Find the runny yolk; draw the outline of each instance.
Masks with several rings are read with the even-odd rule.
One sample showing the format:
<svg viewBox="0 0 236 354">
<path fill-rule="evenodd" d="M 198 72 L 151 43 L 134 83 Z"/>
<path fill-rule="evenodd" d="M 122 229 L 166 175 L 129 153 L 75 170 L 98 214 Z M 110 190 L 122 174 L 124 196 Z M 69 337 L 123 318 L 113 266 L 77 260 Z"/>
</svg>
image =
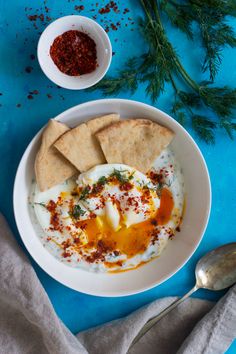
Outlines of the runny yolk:
<svg viewBox="0 0 236 354">
<path fill-rule="evenodd" d="M 79 222 L 79 227 L 81 227 L 86 234 L 88 239 L 88 243 L 82 247 L 89 248 L 97 248 L 98 241 L 102 240 L 103 245 L 110 251 L 118 250 L 122 253 L 127 255 L 128 258 L 135 256 L 136 254 L 144 252 L 147 248 L 156 229 L 156 225 L 164 225 L 170 220 L 174 204 L 172 194 L 168 189 L 164 188 L 161 194 L 160 206 L 156 214 L 153 218 L 149 219 L 137 224 L 128 227 L 123 226 L 119 231 L 113 231 L 106 221 L 105 218 L 99 217 L 99 220 L 91 219 Z"/>
<path fill-rule="evenodd" d="M 158 225 L 163 225 L 167 223 L 170 220 L 172 212 L 174 205 L 172 194 L 167 188 L 164 188 L 161 193 L 160 207 L 159 208 L 157 212 L 156 219 L 158 223 Z"/>
</svg>

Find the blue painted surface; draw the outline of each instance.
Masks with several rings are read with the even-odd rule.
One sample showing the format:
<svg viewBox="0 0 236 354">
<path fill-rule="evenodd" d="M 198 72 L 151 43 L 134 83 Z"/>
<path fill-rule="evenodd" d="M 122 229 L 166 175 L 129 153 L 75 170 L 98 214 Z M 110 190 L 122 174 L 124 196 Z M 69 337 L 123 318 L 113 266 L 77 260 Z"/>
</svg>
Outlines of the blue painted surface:
<svg viewBox="0 0 236 354">
<path fill-rule="evenodd" d="M 42 1 L 18 0 L 0 1 L 0 90 L 1 94 L 0 99 L 0 159 L 1 163 L 0 180 L 1 210 L 7 218 L 15 234 L 19 244 L 23 247 L 14 222 L 12 202 L 12 189 L 17 166 L 26 147 L 37 131 L 52 117 L 77 104 L 102 97 L 100 92 L 71 91 L 58 88 L 46 78 L 40 69 L 37 60 L 32 60 L 30 56 L 36 54 L 37 43 L 41 31 L 45 28 L 46 24 L 39 19 L 34 22 L 30 22 L 27 16 L 42 13 L 54 19 L 64 15 L 80 13 L 74 9 L 75 5 L 84 5 L 85 9 L 79 14 L 91 17 L 97 14 L 96 1 L 47 1 L 46 6 L 50 9 L 47 14 Z M 216 146 L 208 146 L 196 139 L 205 157 L 212 180 L 213 200 L 212 210 L 209 224 L 203 240 L 197 251 L 188 263 L 175 275 L 163 284 L 145 293 L 124 298 L 103 298 L 88 296 L 68 289 L 51 278 L 30 259 L 57 313 L 64 323 L 75 333 L 82 330 L 128 314 L 132 311 L 160 297 L 175 295 L 182 295 L 190 289 L 194 283 L 193 271 L 197 260 L 210 249 L 225 243 L 235 241 L 236 237 L 236 226 L 234 214 L 236 207 L 236 192 L 235 175 L 236 171 L 235 156 L 236 151 L 235 142 L 230 141 L 222 132 L 218 132 Z M 121 27 L 116 31 L 110 30 L 109 34 L 115 53 L 109 73 L 114 75 L 118 68 L 122 66 L 126 58 L 131 55 L 143 53 L 145 46 L 137 29 L 137 23 L 132 24 L 128 17 L 135 20 L 140 13 L 140 9 L 135 0 L 117 2 L 120 9 L 129 8 L 130 12 L 125 15 L 112 12 L 105 16 L 97 15 L 97 21 L 105 27 L 109 19 L 114 23 L 121 22 Z M 184 64 L 191 74 L 199 81 L 205 78 L 200 74 L 201 58 L 202 50 L 188 41 L 184 35 L 167 25 L 169 38 L 174 42 Z M 235 50 L 225 49 L 221 72 L 216 79 L 218 84 L 236 85 L 236 61 Z M 173 94 L 170 88 L 166 86 L 166 93 L 157 102 L 156 106 L 169 113 L 169 102 Z M 132 96 L 125 92 L 118 96 L 122 98 L 129 98 L 149 103 L 149 99 L 145 96 L 144 87 L 140 86 L 138 91 Z M 206 291 L 199 291 L 196 296 L 216 301 L 224 292 L 214 294 Z M 38 90 L 39 94 L 33 94 L 33 99 L 28 99 L 29 91 Z M 232 345 L 229 351 L 230 354 L 236 351 L 236 345 Z M 98 9 L 107 2 L 98 1 Z M 31 73 L 26 72 L 25 67 L 32 67 Z M 193 132 L 189 128 L 190 133 L 196 138 Z M 19 109 L 16 104 L 22 104 Z M 236 28 L 235 20 L 232 25 Z M 38 28 L 33 27 L 35 22 Z"/>
</svg>

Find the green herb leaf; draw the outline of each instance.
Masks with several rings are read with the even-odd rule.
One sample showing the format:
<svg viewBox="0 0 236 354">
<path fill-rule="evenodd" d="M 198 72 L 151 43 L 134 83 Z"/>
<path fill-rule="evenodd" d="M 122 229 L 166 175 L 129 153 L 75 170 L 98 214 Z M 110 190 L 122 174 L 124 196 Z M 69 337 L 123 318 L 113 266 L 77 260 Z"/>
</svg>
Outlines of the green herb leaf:
<svg viewBox="0 0 236 354">
<path fill-rule="evenodd" d="M 45 203 L 40 202 L 36 202 L 33 204 L 38 205 L 39 205 L 47 209 L 47 207 Z"/>
<path fill-rule="evenodd" d="M 88 186 L 86 186 L 81 192 L 79 198 L 79 200 L 85 200 L 88 195 L 89 195 L 90 191 L 90 187 Z"/>
<path fill-rule="evenodd" d="M 101 185 L 102 185 L 106 184 L 108 180 L 107 179 L 105 176 L 103 176 L 99 178 L 97 183 Z"/>
<path fill-rule="evenodd" d="M 209 144 L 213 144 L 215 141 L 213 131 L 217 126 L 217 124 L 216 123 L 209 120 L 205 117 L 198 115 L 193 115 L 192 118 L 192 124 L 195 129 L 195 130 L 199 137 L 207 143 Z"/>
<path fill-rule="evenodd" d="M 124 174 L 126 174 L 126 171 L 120 171 L 116 169 L 114 169 L 113 173 L 109 176 L 113 177 L 117 177 L 115 178 L 122 184 L 127 183 L 129 181 L 129 177 L 128 177 Z"/>
<path fill-rule="evenodd" d="M 70 211 L 70 216 L 76 219 L 78 219 L 86 213 L 87 212 L 83 210 L 80 206 L 81 205 L 74 205 L 71 212 Z"/>
</svg>

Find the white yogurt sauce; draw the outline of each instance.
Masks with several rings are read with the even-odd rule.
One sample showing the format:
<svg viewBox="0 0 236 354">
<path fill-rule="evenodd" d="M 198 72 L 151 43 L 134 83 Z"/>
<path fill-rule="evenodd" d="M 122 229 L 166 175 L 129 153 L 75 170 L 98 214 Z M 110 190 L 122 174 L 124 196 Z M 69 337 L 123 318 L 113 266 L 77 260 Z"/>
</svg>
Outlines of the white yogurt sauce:
<svg viewBox="0 0 236 354">
<path fill-rule="evenodd" d="M 167 147 L 155 161 L 151 170 L 157 173 L 162 173 L 165 186 L 171 191 L 174 202 L 174 208 L 170 219 L 168 223 L 162 226 L 157 226 L 159 233 L 158 239 L 154 244 L 150 244 L 145 251 L 130 258 L 125 257 L 125 255 L 118 255 L 110 254 L 106 255 L 105 262 L 113 263 L 114 261 L 114 267 L 109 269 L 104 265 L 104 262 L 94 263 L 89 263 L 81 258 L 78 253 L 69 248 L 71 255 L 65 259 L 62 255 L 62 250 L 58 245 L 67 240 L 69 235 L 53 230 L 54 231 L 47 230 L 50 223 L 50 214 L 45 207 L 42 206 L 50 200 L 56 200 L 58 196 L 61 192 L 68 193 L 68 201 L 71 197 L 70 192 L 75 188 L 77 179 L 73 178 L 44 192 L 40 192 L 34 182 L 32 195 L 30 197 L 30 203 L 33 211 L 32 216 L 34 223 L 38 223 L 42 226 L 40 230 L 37 226 L 37 233 L 46 249 L 60 261 L 73 267 L 78 267 L 87 270 L 97 272 L 103 272 L 132 269 L 138 266 L 139 264 L 144 263 L 160 255 L 167 244 L 170 237 L 170 233 L 174 233 L 181 221 L 182 217 L 184 201 L 184 180 L 181 168 L 172 150 Z M 69 212 L 66 202 L 62 210 L 62 215 L 67 217 Z M 82 218 L 86 219 L 88 211 L 81 205 L 84 210 Z M 123 261 L 122 267 L 115 264 L 119 260 Z M 71 225 L 71 221 L 68 217 L 68 225 Z M 146 184 L 146 176 L 144 181 Z"/>
</svg>

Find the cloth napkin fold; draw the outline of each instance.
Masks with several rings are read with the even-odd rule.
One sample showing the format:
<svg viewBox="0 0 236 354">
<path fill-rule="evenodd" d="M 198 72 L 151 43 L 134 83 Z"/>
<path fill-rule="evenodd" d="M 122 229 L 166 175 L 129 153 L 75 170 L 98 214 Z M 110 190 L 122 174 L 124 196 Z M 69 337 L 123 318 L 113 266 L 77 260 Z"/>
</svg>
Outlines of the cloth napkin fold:
<svg viewBox="0 0 236 354">
<path fill-rule="evenodd" d="M 7 354 L 112 354 L 126 354 L 130 343 L 148 319 L 158 313 L 176 299 L 168 297 L 158 300 L 126 317 L 80 333 L 75 337 L 58 318 L 47 295 L 37 277 L 29 261 L 16 242 L 4 218 L 0 214 L 0 354 Z M 160 321 L 130 350 L 130 354 L 151 353 L 172 354 L 189 354 L 193 353 L 216 354 L 225 352 L 236 336 L 236 285 L 215 305 L 211 302 L 195 299 L 188 299 Z"/>
</svg>

